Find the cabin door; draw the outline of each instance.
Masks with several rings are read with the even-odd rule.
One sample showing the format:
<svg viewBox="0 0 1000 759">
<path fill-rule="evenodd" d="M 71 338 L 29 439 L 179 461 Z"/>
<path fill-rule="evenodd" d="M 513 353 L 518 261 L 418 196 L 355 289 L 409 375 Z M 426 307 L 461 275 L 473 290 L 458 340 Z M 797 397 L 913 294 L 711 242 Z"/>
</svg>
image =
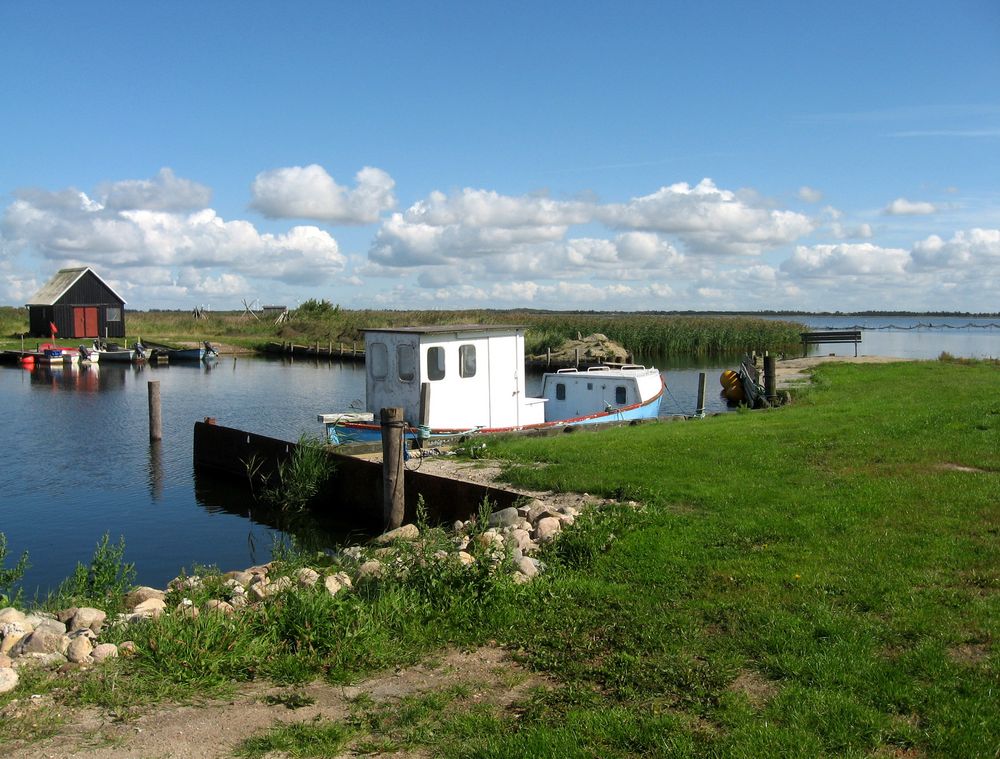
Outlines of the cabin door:
<svg viewBox="0 0 1000 759">
<path fill-rule="evenodd" d="M 74 329 L 74 337 L 98 337 L 98 311 L 97 307 L 73 307 Z"/>
</svg>

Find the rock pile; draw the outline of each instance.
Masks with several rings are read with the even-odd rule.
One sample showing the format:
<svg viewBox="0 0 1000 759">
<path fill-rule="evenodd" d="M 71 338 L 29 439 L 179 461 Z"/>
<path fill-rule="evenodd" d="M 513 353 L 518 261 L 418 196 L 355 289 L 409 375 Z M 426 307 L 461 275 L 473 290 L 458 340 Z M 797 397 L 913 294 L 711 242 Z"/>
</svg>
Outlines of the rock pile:
<svg viewBox="0 0 1000 759">
<path fill-rule="evenodd" d="M 303 566 L 290 575 L 277 573 L 275 564 L 266 564 L 224 574 L 210 589 L 219 595 L 197 605 L 185 595 L 205 595 L 208 578 L 181 575 L 170 582 L 167 590 L 138 586 L 123 598 L 124 611 L 109 621 L 106 612 L 95 608 L 67 608 L 56 613 L 38 612 L 25 613 L 11 607 L 0 609 L 0 694 L 14 689 L 19 682 L 18 669 L 31 665 L 52 668 L 89 666 L 120 655 L 128 655 L 136 650 L 131 640 L 117 645 L 99 640 L 110 625 L 129 624 L 171 613 L 193 618 L 205 613 L 230 615 L 294 587 L 307 588 L 321 584 L 332 595 L 352 589 L 356 584 L 391 578 L 405 579 L 415 561 L 459 568 L 486 562 L 490 572 L 509 572 L 515 583 L 527 583 L 546 569 L 543 562 L 532 556 L 542 544 L 554 540 L 565 526 L 572 525 L 586 505 L 583 496 L 578 505 L 551 506 L 539 500 L 493 512 L 484 525 L 474 519 L 456 522 L 443 542 L 439 530 L 424 532 L 411 523 L 376 537 L 366 546 L 350 546 L 336 555 L 336 568 L 324 574 L 318 569 Z M 182 599 L 168 607 L 168 599 Z"/>
</svg>

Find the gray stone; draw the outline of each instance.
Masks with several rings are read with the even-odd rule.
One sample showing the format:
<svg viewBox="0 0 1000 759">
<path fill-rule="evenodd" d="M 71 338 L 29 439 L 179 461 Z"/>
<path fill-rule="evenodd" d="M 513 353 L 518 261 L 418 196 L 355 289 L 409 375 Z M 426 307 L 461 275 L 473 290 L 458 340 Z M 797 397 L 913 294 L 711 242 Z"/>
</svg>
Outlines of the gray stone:
<svg viewBox="0 0 1000 759">
<path fill-rule="evenodd" d="M 406 524 L 398 528 L 386 532 L 375 538 L 373 542 L 378 545 L 387 545 L 397 540 L 408 541 L 416 540 L 419 536 L 419 528 L 413 524 Z"/>
<path fill-rule="evenodd" d="M 83 607 L 76 610 L 75 614 L 70 618 L 67 625 L 67 629 L 71 632 L 82 629 L 90 629 L 96 633 L 100 632 L 106 619 L 106 614 L 103 610 L 87 607 Z"/>
<path fill-rule="evenodd" d="M 99 662 L 109 658 L 116 658 L 118 655 L 118 648 L 115 644 L 105 643 L 94 647 L 91 653 L 91 657 L 95 662 Z"/>
<path fill-rule="evenodd" d="M 17 687 L 19 680 L 19 676 L 14 669 L 8 667 L 0 668 L 0 693 L 6 693 L 13 690 Z"/>
<path fill-rule="evenodd" d="M 14 663 L 14 667 L 19 669 L 24 668 L 53 668 L 68 663 L 66 656 L 58 652 L 52 652 L 48 653 L 39 653 L 27 654 L 16 659 Z"/>
<path fill-rule="evenodd" d="M 33 654 L 45 654 L 54 653 L 65 654 L 70 641 L 64 633 L 57 633 L 42 627 L 35 630 L 22 638 L 12 650 L 11 655 L 17 657 Z"/>
<path fill-rule="evenodd" d="M 34 627 L 33 632 L 44 631 L 60 635 L 66 633 L 66 625 L 60 622 L 56 619 L 52 617 L 37 617 L 33 623 Z M 30 622 L 33 617 L 29 617 Z"/>
<path fill-rule="evenodd" d="M 508 507 L 491 513 L 488 519 L 488 525 L 491 527 L 503 527 L 512 526 L 520 520 L 520 515 L 516 507 Z"/>
<path fill-rule="evenodd" d="M 69 662 L 77 663 L 81 663 L 89 661 L 93 646 L 90 641 L 86 636 L 77 636 L 71 640 L 66 651 L 66 656 Z"/>
<path fill-rule="evenodd" d="M 265 586 L 266 596 L 273 596 L 292 588 L 295 584 L 291 577 L 285 576 L 276 578 Z"/>
</svg>

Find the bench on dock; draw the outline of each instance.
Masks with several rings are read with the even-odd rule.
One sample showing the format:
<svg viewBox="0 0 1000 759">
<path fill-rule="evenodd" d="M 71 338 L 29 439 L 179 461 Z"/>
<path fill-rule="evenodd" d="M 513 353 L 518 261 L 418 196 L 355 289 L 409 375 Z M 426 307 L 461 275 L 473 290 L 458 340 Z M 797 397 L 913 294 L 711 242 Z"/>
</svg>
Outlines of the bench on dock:
<svg viewBox="0 0 1000 759">
<path fill-rule="evenodd" d="M 803 347 L 803 357 L 807 352 L 807 347 L 810 345 L 826 343 L 854 343 L 855 349 L 855 358 L 858 354 L 858 350 L 857 346 L 861 341 L 861 329 L 856 330 L 845 330 L 813 331 L 800 333 Z"/>
</svg>

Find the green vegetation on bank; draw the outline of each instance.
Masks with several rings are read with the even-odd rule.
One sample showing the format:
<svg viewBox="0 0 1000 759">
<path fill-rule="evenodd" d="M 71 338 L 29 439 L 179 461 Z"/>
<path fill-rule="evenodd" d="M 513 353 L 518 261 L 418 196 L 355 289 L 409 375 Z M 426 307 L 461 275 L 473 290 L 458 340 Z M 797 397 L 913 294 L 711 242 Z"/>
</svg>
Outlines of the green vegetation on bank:
<svg viewBox="0 0 1000 759">
<path fill-rule="evenodd" d="M 520 310 L 428 310 L 424 311 L 346 310 L 325 301 L 308 300 L 290 313 L 290 318 L 277 325 L 273 316 L 256 318 L 244 312 L 209 312 L 201 319 L 186 311 L 127 311 L 126 322 L 129 336 L 138 336 L 164 344 L 206 340 L 253 348 L 272 341 L 325 346 L 360 342 L 365 328 L 450 324 L 504 324 L 528 326 L 527 347 L 529 354 L 540 354 L 579 334 L 603 333 L 637 354 L 706 355 L 754 350 L 781 350 L 798 344 L 802 324 L 750 316 L 720 316 L 670 315 L 639 313 L 555 312 Z M 18 336 L 27 329 L 27 310 L 0 307 L 0 335 L 3 347 L 14 348 L 19 344 Z"/>
<path fill-rule="evenodd" d="M 137 655 L 77 676 L 71 689 L 28 676 L 13 696 L 47 691 L 69 702 L 95 703 L 122 716 L 157 698 L 215 694 L 246 678 L 267 678 L 292 685 L 319 676 L 341 683 L 384 668 L 412 664 L 445 644 L 464 646 L 496 641 L 545 678 L 546 687 L 524 693 L 512 707 L 482 703 L 463 690 L 436 690 L 396 701 L 354 700 L 346 720 L 321 720 L 247 736 L 239 755 L 262 756 L 273 750 L 304 757 L 339 751 L 420 751 L 434 756 L 701 757 L 823 756 L 994 757 L 1000 742 L 1000 500 L 1000 367 L 994 362 L 939 361 L 882 365 L 829 364 L 818 368 L 808 394 L 782 409 L 535 439 L 512 438 L 488 444 L 488 454 L 506 463 L 509 480 L 540 489 L 583 491 L 623 501 L 580 517 L 543 555 L 548 570 L 528 585 L 517 586 L 476 566 L 440 574 L 414 554 L 409 579 L 368 583 L 332 597 L 315 590 L 288 590 L 272 604 L 232 617 L 205 614 L 193 620 L 171 615 L 116 634 L 136 641 Z M 25 725 L 0 724 L 0 738 L 24 737 Z M 278 559 L 288 571 L 307 558 L 291 553 Z"/>
</svg>

